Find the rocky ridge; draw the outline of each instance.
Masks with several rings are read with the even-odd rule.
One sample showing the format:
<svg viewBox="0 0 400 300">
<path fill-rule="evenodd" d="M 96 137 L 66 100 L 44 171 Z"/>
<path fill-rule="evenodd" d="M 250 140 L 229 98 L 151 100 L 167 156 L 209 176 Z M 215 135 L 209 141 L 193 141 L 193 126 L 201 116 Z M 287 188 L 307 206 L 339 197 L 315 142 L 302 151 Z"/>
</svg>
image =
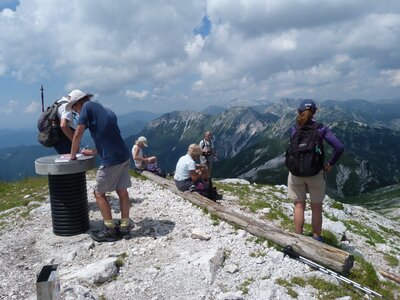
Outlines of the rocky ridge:
<svg viewBox="0 0 400 300">
<path fill-rule="evenodd" d="M 35 277 L 43 265 L 57 264 L 61 286 L 61 299 L 258 299 L 320 299 L 324 292 L 309 285 L 286 288 L 281 281 L 289 281 L 294 277 L 309 278 L 316 277 L 339 287 L 339 281 L 332 277 L 311 269 L 307 266 L 284 255 L 266 242 L 259 241 L 253 236 L 224 222 L 217 220 L 185 200 L 151 181 L 132 177 L 132 186 L 129 190 L 131 202 L 131 218 L 134 226 L 131 239 L 110 243 L 96 243 L 86 233 L 70 237 L 60 237 L 52 233 L 50 204 L 48 200 L 43 203 L 31 202 L 27 207 L 5 212 L 9 217 L 4 219 L 5 224 L 0 230 L 0 253 L 2 257 L 0 265 L 0 299 L 36 299 Z M 328 197 L 324 203 L 325 218 L 323 227 L 334 233 L 348 250 L 361 255 L 367 260 L 399 275 L 399 266 L 390 266 L 385 259 L 385 254 L 400 259 L 399 223 L 360 207 L 345 205 L 335 208 L 334 201 Z M 251 185 L 243 180 L 225 180 L 218 183 L 224 192 L 224 200 L 220 203 L 232 209 L 265 221 L 265 217 L 277 207 L 291 219 L 293 207 L 286 197 L 286 186 L 263 186 Z M 273 206 L 254 211 L 238 205 L 239 196 L 230 190 L 230 186 L 249 191 L 250 195 L 263 194 L 265 200 Z M 101 218 L 92 193 L 94 179 L 87 181 L 91 228 L 100 228 Z M 361 233 L 355 219 L 384 236 L 385 240 L 372 240 Z M 119 203 L 115 194 L 111 193 L 109 197 L 115 217 L 119 218 Z M 29 217 L 23 218 L 23 211 L 29 211 Z M 345 292 L 341 299 L 352 299 Z M 307 211 L 306 222 L 310 222 L 310 215 Z M 382 227 L 393 234 L 384 234 Z"/>
</svg>

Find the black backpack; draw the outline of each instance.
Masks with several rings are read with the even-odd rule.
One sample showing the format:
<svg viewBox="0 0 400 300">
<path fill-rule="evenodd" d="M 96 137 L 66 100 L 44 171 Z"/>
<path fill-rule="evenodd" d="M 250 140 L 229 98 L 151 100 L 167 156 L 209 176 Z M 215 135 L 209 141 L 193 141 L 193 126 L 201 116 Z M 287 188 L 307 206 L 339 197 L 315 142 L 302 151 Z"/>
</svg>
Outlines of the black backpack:
<svg viewBox="0 0 400 300">
<path fill-rule="evenodd" d="M 290 139 L 289 146 L 285 155 L 285 162 L 287 167 L 292 174 L 296 176 L 303 177 L 313 176 L 319 173 L 322 168 L 323 170 L 324 162 L 324 154 L 323 141 L 318 132 L 318 128 L 323 124 L 315 123 L 311 125 L 304 125 L 296 130 L 295 134 Z"/>
<path fill-rule="evenodd" d="M 60 127 L 60 121 L 58 116 L 57 111 L 60 105 L 66 102 L 61 100 L 59 104 L 57 99 L 52 105 L 47 108 L 45 112 L 42 113 L 38 120 L 37 127 L 39 131 L 37 139 L 43 146 L 47 147 L 51 147 L 55 145 L 59 141 L 62 134 Z"/>
</svg>

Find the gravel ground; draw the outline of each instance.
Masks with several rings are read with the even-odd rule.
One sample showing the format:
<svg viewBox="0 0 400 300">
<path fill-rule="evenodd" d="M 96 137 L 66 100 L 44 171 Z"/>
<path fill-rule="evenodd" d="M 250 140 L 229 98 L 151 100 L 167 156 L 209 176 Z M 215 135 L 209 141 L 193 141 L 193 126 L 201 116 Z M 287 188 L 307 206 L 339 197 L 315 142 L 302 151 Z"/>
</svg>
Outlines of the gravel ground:
<svg viewBox="0 0 400 300">
<path fill-rule="evenodd" d="M 53 234 L 52 229 L 50 205 L 48 201 L 31 211 L 28 218 L 18 217 L 18 208 L 13 211 L 7 219 L 7 223 L 0 231 L 0 253 L 2 257 L 0 265 L 0 299 L 36 299 L 36 276 L 44 265 L 57 264 L 59 274 L 61 299 L 221 299 L 290 299 L 294 291 L 297 295 L 297 299 L 318 299 L 318 292 L 309 286 L 304 287 L 294 286 L 290 291 L 277 283 L 277 279 L 289 280 L 293 276 L 316 276 L 338 285 L 336 279 L 312 270 L 308 266 L 284 256 L 282 252 L 267 247 L 266 243 L 257 243 L 255 237 L 222 221 L 216 221 L 197 207 L 166 189 L 161 188 L 152 181 L 132 178 L 132 186 L 129 190 L 132 205 L 130 214 L 133 225 L 132 238 L 111 243 L 98 243 L 93 241 L 87 233 L 68 237 L 61 237 Z M 95 181 L 89 179 L 87 183 L 88 189 L 89 213 L 92 229 L 101 227 L 101 217 L 94 200 L 92 190 Z M 119 206 L 116 194 L 112 193 L 109 196 L 115 218 L 119 218 Z M 107 265 L 108 259 L 114 265 L 117 259 L 119 268 L 105 267 L 99 271 L 95 269 Z"/>
</svg>

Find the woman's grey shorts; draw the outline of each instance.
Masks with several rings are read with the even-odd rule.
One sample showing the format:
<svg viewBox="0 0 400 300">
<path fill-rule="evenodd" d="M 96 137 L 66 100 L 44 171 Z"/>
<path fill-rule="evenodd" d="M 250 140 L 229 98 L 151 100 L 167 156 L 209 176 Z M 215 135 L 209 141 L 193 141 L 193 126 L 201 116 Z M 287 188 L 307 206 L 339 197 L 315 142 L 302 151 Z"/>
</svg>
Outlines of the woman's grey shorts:
<svg viewBox="0 0 400 300">
<path fill-rule="evenodd" d="M 116 165 L 105 167 L 100 167 L 97 172 L 96 178 L 96 182 L 95 191 L 99 193 L 103 193 L 110 192 L 122 189 L 126 189 L 131 186 L 131 182 L 129 172 L 130 160 L 128 160 L 123 163 Z"/>
</svg>

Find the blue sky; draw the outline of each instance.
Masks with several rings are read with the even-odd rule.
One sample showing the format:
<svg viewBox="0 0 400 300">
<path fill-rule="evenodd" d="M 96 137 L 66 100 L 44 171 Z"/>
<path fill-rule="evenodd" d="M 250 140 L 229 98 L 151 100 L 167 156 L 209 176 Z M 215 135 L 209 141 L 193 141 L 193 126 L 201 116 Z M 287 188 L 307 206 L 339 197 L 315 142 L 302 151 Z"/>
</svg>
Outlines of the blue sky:
<svg viewBox="0 0 400 300">
<path fill-rule="evenodd" d="M 264 1 L 253 0 L 133 1 L 86 0 L 82 1 L 60 0 L 0 0 L 0 109 L 2 114 L 0 128 L 11 127 L 18 128 L 34 126 L 41 109 L 40 86 L 44 85 L 46 106 L 75 88 L 94 93 L 96 99 L 119 114 L 137 110 L 164 112 L 175 110 L 201 110 L 210 105 L 228 106 L 273 101 L 282 97 L 344 100 L 358 98 L 369 100 L 398 98 L 400 89 L 400 6 L 398 0 L 376 1 L 369 0 L 285 1 L 274 0 Z"/>
</svg>

